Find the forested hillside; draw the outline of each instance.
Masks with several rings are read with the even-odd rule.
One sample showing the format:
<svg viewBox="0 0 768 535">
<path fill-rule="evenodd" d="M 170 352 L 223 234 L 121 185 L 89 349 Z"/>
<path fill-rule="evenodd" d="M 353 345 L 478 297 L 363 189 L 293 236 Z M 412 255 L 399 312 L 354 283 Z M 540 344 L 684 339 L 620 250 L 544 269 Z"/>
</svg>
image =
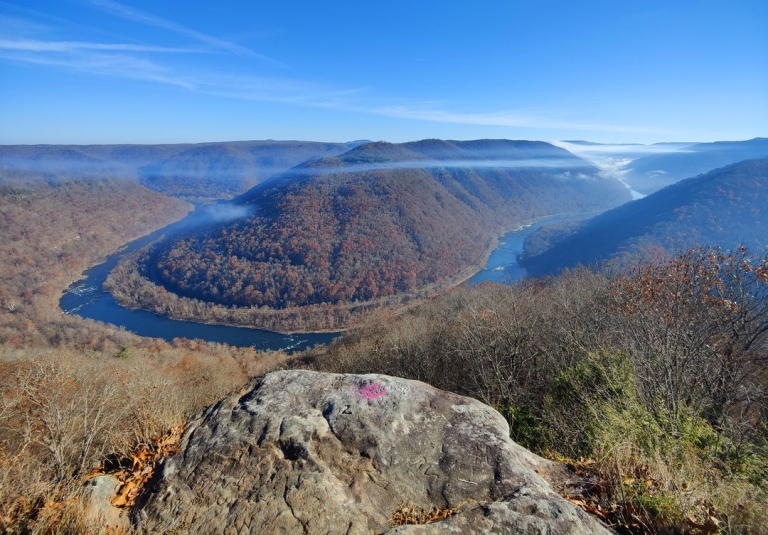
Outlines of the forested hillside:
<svg viewBox="0 0 768 535">
<path fill-rule="evenodd" d="M 600 211 L 629 199 L 629 193 L 618 181 L 600 178 L 596 169 L 564 150 L 539 142 L 486 141 L 456 142 L 429 140 L 406 144 L 370 143 L 338 156 L 299 166 L 240 197 L 238 203 L 255 207 L 255 216 L 168 243 L 143 260 L 144 273 L 177 294 L 229 305 L 281 308 L 319 303 L 336 304 L 370 300 L 411 291 L 457 277 L 482 260 L 494 236 L 503 229 L 556 213 Z"/>
<path fill-rule="evenodd" d="M 37 182 L 0 185 L 0 225 L 3 229 L 0 250 L 3 258 L 0 291 L 0 314 L 4 321 L 4 329 L 0 342 L 14 340 L 30 342 L 35 339 L 34 330 L 27 332 L 21 319 L 29 317 L 39 301 L 45 301 L 45 306 L 55 310 L 60 292 L 88 266 L 88 259 L 95 259 L 110 252 L 129 240 L 186 214 L 191 207 L 185 203 L 148 190 L 134 182 L 98 180 L 80 180 L 52 185 Z"/>
<path fill-rule="evenodd" d="M 108 459 L 115 464 L 143 448 L 154 447 L 153 440 L 213 401 L 243 384 L 249 377 L 275 362 L 268 354 L 200 341 L 176 340 L 172 343 L 137 336 L 123 329 L 63 314 L 57 305 L 62 291 L 86 269 L 131 240 L 183 217 L 191 206 L 125 180 L 81 180 L 53 185 L 36 181 L 0 185 L 0 397 L 0 533 L 86 533 L 96 529 L 83 523 L 80 495 L 85 477 Z"/>
<path fill-rule="evenodd" d="M 672 252 L 698 244 L 721 245 L 728 247 L 745 244 L 760 252 L 768 245 L 768 221 L 764 218 L 768 210 L 768 158 L 741 162 L 677 183 L 647 197 L 619 207 L 581 223 L 554 228 L 542 228 L 529 238 L 521 262 L 532 275 L 554 273 L 577 264 L 592 265 L 612 258 L 634 254 L 651 255 L 657 250 Z"/>
<path fill-rule="evenodd" d="M 576 503 L 608 522 L 619 532 L 635 535 L 677 533 L 758 534 L 768 531 L 768 427 L 768 372 L 765 365 L 768 341 L 768 255 L 753 255 L 743 249 L 731 252 L 699 247 L 680 256 L 610 278 L 584 269 L 511 285 L 488 283 L 454 290 L 396 317 L 384 311 L 363 328 L 296 358 L 295 367 L 346 373 L 380 373 L 413 379 L 479 399 L 495 407 L 509 421 L 512 439 L 550 458 L 567 461 L 583 480 L 579 491 L 570 486 L 564 491 Z"/>
<path fill-rule="evenodd" d="M 566 461 L 577 470 L 588 492 L 577 499 L 582 507 L 628 533 L 704 532 L 763 533 L 766 527 L 766 372 L 768 258 L 741 250 L 731 253 L 699 248 L 688 254 L 611 279 L 583 270 L 508 287 L 490 284 L 458 289 L 397 316 L 388 309 L 331 345 L 299 356 L 293 366 L 345 372 L 381 372 L 412 378 L 489 402 L 508 419 L 513 439 L 547 456 Z M 135 459 L 154 458 L 171 425 L 177 438 L 184 420 L 285 357 L 199 341 L 143 339 L 117 328 L 61 314 L 56 305 L 61 290 L 85 268 L 128 240 L 181 216 L 188 208 L 174 200 L 126 181 L 81 181 L 59 185 L 28 183 L 0 186 L 1 250 L 4 259 L 0 290 L 0 401 L 0 478 L 3 494 L 0 529 L 13 533 L 44 532 L 84 533 L 97 528 L 81 514 L 82 480 L 107 468 L 125 474 Z M 286 179 L 264 187 L 297 186 L 296 195 L 316 182 Z M 351 158 L 384 158 L 385 145 L 368 147 Z M 450 173 L 483 186 L 485 175 Z M 527 186 L 553 177 L 543 169 Z M 382 180 L 372 192 L 380 195 L 387 182 Z M 258 206 L 257 197 L 242 200 Z M 762 168 L 766 162 L 744 162 Z M 746 200 L 734 196 L 733 206 Z M 523 195 L 523 187 L 508 195 Z"/>
</svg>

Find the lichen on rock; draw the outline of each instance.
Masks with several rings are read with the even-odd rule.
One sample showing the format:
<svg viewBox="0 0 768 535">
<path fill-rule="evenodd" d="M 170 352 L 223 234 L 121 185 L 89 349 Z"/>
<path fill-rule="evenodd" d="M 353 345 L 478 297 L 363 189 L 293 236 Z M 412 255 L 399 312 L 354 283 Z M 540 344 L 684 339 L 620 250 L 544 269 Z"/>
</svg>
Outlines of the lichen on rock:
<svg viewBox="0 0 768 535">
<path fill-rule="evenodd" d="M 381 375 L 343 375 L 301 371 L 280 371 L 261 377 L 242 393 L 223 399 L 189 424 L 178 455 L 168 459 L 133 511 L 133 520 L 140 530 L 152 533 L 175 530 L 193 533 L 305 533 L 309 534 L 436 533 L 610 533 L 603 525 L 557 494 L 539 473 L 556 472 L 558 466 L 529 452 L 509 439 L 508 423 L 493 409 L 475 400 L 439 390 L 419 382 Z M 392 517 L 405 503 L 424 511 L 453 511 L 428 524 L 392 526 Z"/>
</svg>

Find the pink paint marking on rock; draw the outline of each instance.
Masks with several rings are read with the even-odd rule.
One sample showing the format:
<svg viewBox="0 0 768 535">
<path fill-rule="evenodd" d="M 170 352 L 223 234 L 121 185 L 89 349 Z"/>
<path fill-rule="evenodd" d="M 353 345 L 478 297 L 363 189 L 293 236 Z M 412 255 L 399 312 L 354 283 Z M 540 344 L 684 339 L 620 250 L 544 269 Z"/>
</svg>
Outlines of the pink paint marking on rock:
<svg viewBox="0 0 768 535">
<path fill-rule="evenodd" d="M 371 401 L 377 398 L 388 394 L 387 390 L 380 384 L 375 382 L 363 387 L 358 388 L 358 393 L 363 396 L 366 400 Z"/>
</svg>

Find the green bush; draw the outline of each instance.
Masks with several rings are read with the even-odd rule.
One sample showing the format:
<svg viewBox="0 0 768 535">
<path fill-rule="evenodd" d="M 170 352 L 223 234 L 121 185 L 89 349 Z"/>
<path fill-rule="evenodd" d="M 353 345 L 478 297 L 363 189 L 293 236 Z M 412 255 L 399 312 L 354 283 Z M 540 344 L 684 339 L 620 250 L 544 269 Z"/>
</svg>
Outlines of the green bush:
<svg viewBox="0 0 768 535">
<path fill-rule="evenodd" d="M 545 440 L 546 432 L 541 418 L 536 416 L 530 407 L 525 406 L 503 405 L 498 405 L 494 407 L 507 421 L 510 427 L 510 436 L 514 441 L 523 446 L 534 451 L 543 449 L 546 444 Z"/>
<path fill-rule="evenodd" d="M 641 401 L 635 385 L 635 373 L 629 356 L 596 351 L 588 354 L 557 378 L 547 399 L 541 426 L 546 429 L 539 436 L 546 437 L 539 449 L 558 457 L 593 459 L 592 476 L 609 482 L 608 490 L 600 499 L 606 509 L 620 505 L 648 525 L 657 524 L 681 526 L 693 519 L 703 522 L 715 514 L 719 523 L 742 518 L 735 523 L 743 527 L 731 531 L 748 533 L 750 522 L 743 520 L 748 505 L 754 499 L 765 500 L 767 457 L 753 445 L 738 445 L 688 408 L 682 407 L 673 414 L 660 400 L 650 407 Z M 743 501 L 734 498 L 738 494 L 751 497 Z"/>
</svg>

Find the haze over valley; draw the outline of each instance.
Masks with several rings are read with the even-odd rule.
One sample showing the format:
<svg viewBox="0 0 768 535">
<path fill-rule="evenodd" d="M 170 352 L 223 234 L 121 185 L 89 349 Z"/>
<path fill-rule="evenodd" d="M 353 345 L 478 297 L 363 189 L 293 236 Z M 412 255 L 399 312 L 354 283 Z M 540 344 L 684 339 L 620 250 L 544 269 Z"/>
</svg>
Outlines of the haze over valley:
<svg viewBox="0 0 768 535">
<path fill-rule="evenodd" d="M 380 307 L 399 309 L 416 299 L 433 296 L 467 279 L 481 268 L 502 233 L 548 218 L 566 216 L 571 221 L 554 227 L 545 225 L 527 239 L 520 263 L 533 274 L 556 273 L 567 267 L 600 265 L 609 259 L 650 258 L 660 253 L 673 254 L 696 245 L 716 245 L 731 249 L 744 244 L 759 252 L 766 246 L 762 227 L 764 160 L 747 158 L 765 156 L 768 148 L 765 139 L 711 143 L 603 144 L 584 141 L 542 142 L 499 140 L 451 141 L 433 139 L 399 144 L 360 141 L 340 143 L 254 141 L 191 145 L 133 146 L 5 146 L 0 148 L 4 184 L 43 184 L 58 189 L 73 181 L 117 180 L 200 203 L 194 217 L 172 236 L 120 262 L 107 284 L 118 302 L 180 319 L 222 323 L 292 332 L 341 329 L 352 326 Z M 676 181 L 689 168 L 710 173 Z M 711 167 L 744 156 L 744 162 L 717 169 Z"/>
<path fill-rule="evenodd" d="M 102 0 L 3 0 L 0 11 L 0 532 L 17 534 L 174 533 L 308 534 L 497 533 L 672 535 L 753 535 L 768 532 L 768 7 L 765 1 L 527 2 L 291 2 Z"/>
</svg>

